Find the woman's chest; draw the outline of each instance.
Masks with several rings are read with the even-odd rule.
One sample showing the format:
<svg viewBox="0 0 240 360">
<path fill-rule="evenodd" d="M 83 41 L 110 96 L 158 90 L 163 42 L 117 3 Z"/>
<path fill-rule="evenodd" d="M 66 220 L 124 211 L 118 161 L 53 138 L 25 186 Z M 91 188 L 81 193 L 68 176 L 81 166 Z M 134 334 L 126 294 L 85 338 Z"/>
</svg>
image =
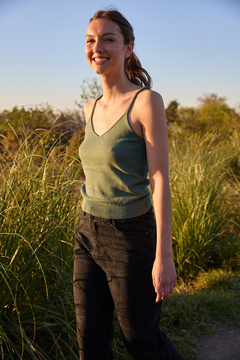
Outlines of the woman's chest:
<svg viewBox="0 0 240 360">
<path fill-rule="evenodd" d="M 139 120 L 134 111 L 126 109 L 126 105 L 125 106 L 107 109 L 103 109 L 99 108 L 95 110 L 93 114 L 92 119 L 90 119 L 94 133 L 99 136 L 103 135 L 107 132 L 112 128 L 119 122 L 123 121 L 127 121 L 131 128 L 138 136 L 143 137 L 142 127 Z"/>
</svg>

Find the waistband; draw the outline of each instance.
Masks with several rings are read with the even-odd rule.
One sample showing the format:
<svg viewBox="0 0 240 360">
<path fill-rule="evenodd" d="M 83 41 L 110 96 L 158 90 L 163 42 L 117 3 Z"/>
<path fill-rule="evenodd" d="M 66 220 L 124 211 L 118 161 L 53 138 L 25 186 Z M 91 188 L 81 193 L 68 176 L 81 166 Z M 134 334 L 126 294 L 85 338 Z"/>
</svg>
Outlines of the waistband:
<svg viewBox="0 0 240 360">
<path fill-rule="evenodd" d="M 141 215 L 135 217 L 124 219 L 110 219 L 97 216 L 91 214 L 86 212 L 83 210 L 81 210 L 81 217 L 88 218 L 92 219 L 99 222 L 100 221 L 106 224 L 111 224 L 116 225 L 114 224 L 118 222 L 137 221 L 142 221 L 140 220 L 147 216 L 154 216 L 153 212 L 153 208 L 151 207 L 147 212 Z"/>
</svg>

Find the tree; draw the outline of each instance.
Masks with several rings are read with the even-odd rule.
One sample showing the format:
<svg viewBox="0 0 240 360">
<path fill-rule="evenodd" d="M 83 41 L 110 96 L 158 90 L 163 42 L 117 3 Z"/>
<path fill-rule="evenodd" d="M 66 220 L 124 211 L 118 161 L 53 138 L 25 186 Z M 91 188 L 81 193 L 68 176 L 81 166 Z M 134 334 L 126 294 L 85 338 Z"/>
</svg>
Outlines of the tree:
<svg viewBox="0 0 240 360">
<path fill-rule="evenodd" d="M 80 87 L 81 89 L 81 97 L 79 102 L 75 101 L 76 105 L 80 108 L 81 114 L 84 118 L 84 107 L 87 102 L 92 99 L 95 99 L 102 95 L 102 87 L 97 78 L 94 77 L 93 79 L 88 79 L 90 78 L 85 79 Z"/>
<path fill-rule="evenodd" d="M 204 94 L 204 96 L 198 98 L 199 105 L 195 108 L 187 108 L 183 107 L 179 109 L 179 118 L 182 130 L 185 132 L 196 133 L 203 135 L 209 132 L 214 132 L 218 134 L 223 138 L 227 138 L 228 136 L 232 134 L 236 127 L 240 125 L 240 117 L 235 110 L 231 108 L 227 105 L 225 97 L 218 97 L 217 94 Z"/>
<path fill-rule="evenodd" d="M 166 109 L 166 115 L 168 126 L 171 123 L 178 122 L 179 120 L 178 108 L 180 104 L 175 100 L 174 100 L 172 101 L 171 101 Z"/>
</svg>

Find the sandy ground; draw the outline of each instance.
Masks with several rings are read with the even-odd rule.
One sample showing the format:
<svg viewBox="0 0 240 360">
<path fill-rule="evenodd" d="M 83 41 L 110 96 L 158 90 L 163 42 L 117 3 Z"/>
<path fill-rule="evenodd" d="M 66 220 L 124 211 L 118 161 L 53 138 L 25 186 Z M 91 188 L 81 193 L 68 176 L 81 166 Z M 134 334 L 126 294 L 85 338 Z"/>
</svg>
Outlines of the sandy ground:
<svg viewBox="0 0 240 360">
<path fill-rule="evenodd" d="M 231 326 L 217 326 L 214 330 L 212 335 L 204 337 L 199 340 L 198 346 L 196 350 L 199 355 L 201 360 L 240 360 L 240 328 Z"/>
</svg>

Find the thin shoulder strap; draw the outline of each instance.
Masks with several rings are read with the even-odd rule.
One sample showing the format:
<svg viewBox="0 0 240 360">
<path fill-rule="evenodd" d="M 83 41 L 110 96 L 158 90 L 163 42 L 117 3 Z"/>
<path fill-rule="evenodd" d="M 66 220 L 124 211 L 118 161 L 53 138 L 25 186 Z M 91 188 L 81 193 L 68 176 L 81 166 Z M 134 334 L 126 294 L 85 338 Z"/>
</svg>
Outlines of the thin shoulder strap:
<svg viewBox="0 0 240 360">
<path fill-rule="evenodd" d="M 126 111 L 127 115 L 134 101 L 139 93 L 147 89 L 150 90 L 150 88 L 146 86 L 142 88 L 137 91 L 133 97 Z"/>
<path fill-rule="evenodd" d="M 89 120 L 90 119 L 91 120 L 96 106 L 97 102 L 102 96 L 101 94 L 97 99 L 96 98 L 91 112 Z"/>
<path fill-rule="evenodd" d="M 139 93 L 144 90 L 149 89 L 150 91 L 150 88 L 146 86 L 142 88 L 137 91 L 134 95 L 129 105 L 126 110 L 125 115 L 127 112 L 127 115 L 134 101 Z M 97 102 L 102 96 L 102 95 L 98 97 L 95 101 L 92 109 L 91 114 L 89 119 L 91 120 L 96 106 Z"/>
</svg>

